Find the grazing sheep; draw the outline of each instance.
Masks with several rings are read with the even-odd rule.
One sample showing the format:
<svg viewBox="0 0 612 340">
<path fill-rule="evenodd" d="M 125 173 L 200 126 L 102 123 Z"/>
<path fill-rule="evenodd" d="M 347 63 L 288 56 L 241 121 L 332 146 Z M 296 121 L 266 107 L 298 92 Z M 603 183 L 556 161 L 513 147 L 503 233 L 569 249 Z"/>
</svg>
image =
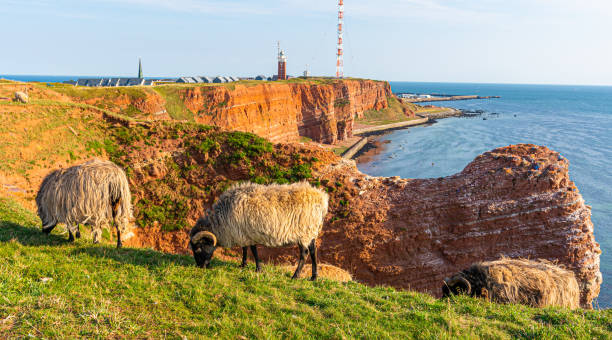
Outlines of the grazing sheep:
<svg viewBox="0 0 612 340">
<path fill-rule="evenodd" d="M 442 289 L 444 297 L 464 293 L 471 296 L 482 297 L 500 303 L 516 303 L 528 305 L 534 307 L 559 306 L 574 309 L 580 307 L 580 291 L 574 273 L 544 260 L 535 261 L 523 259 L 513 259 L 503 258 L 496 261 L 478 263 L 446 280 Z"/>
<path fill-rule="evenodd" d="M 24 103 L 28 103 L 29 99 L 29 97 L 26 93 L 17 91 L 19 92 L 17 92 L 14 93 L 14 101 L 17 102 Z"/>
<path fill-rule="evenodd" d="M 65 169 L 55 170 L 45 177 L 38 192 L 36 199 L 38 214 L 42 222 L 42 231 L 49 234 L 58 223 L 65 223 L 69 233 L 69 240 L 74 241 L 73 231 L 77 233 L 75 237 L 80 238 L 79 224 L 85 224 L 92 227 L 94 243 L 98 243 L 103 229 L 113 220 L 117 231 L 117 247 L 121 248 L 121 231 L 126 231 L 129 224 L 133 218 L 129 185 L 124 171 L 112 162 L 95 159 L 82 164 Z"/>
<path fill-rule="evenodd" d="M 245 183 L 233 186 L 220 196 L 218 200 L 208 212 L 206 217 L 200 218 L 190 234 L 190 245 L 197 265 L 201 267 L 209 267 L 213 253 L 218 246 L 226 248 L 243 247 L 242 267 L 246 265 L 249 245 L 256 262 L 256 270 L 260 272 L 260 263 L 256 248 L 258 244 L 270 247 L 279 247 L 297 244 L 300 250 L 298 264 L 293 279 L 298 278 L 304 264 L 305 257 L 310 253 L 312 264 L 312 280 L 317 279 L 316 246 L 316 239 L 322 227 L 324 218 L 328 209 L 328 195 L 321 190 L 314 188 L 306 182 L 302 182 L 286 185 L 264 185 Z"/>
</svg>

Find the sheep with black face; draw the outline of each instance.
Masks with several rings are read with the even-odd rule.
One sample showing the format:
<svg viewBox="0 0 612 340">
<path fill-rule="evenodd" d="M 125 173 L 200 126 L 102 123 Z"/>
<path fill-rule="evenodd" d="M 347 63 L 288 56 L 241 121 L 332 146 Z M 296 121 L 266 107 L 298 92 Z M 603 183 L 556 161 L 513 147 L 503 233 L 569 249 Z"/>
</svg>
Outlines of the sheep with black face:
<svg viewBox="0 0 612 340">
<path fill-rule="evenodd" d="M 242 247 L 243 251 L 242 267 L 246 265 L 248 247 L 250 247 L 256 262 L 256 270 L 260 272 L 260 264 L 256 246 L 278 247 L 299 245 L 299 262 L 293 277 L 297 279 L 302 269 L 306 256 L 310 253 L 312 264 L 312 280 L 317 279 L 316 239 L 322 228 L 324 218 L 328 210 L 328 194 L 304 182 L 285 185 L 262 185 L 251 183 L 246 183 L 235 185 L 222 194 L 205 217 L 200 218 L 190 234 L 190 245 L 196 262 L 199 267 L 209 267 L 212 256 L 217 247 L 231 248 Z"/>
<path fill-rule="evenodd" d="M 444 297 L 460 294 L 465 294 L 474 297 L 481 297 L 499 303 L 512 303 L 523 304 L 535 307 L 558 306 L 574 309 L 580 307 L 580 290 L 574 273 L 550 262 L 543 260 L 535 261 L 523 259 L 513 259 L 504 258 L 494 261 L 477 263 L 445 280 L 442 290 Z"/>
</svg>

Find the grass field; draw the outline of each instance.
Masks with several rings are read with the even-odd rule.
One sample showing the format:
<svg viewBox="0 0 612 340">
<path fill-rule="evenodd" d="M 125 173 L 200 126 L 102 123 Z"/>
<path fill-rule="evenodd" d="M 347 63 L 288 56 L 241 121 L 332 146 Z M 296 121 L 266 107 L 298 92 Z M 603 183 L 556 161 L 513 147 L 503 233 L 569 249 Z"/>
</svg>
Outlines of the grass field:
<svg viewBox="0 0 612 340">
<path fill-rule="evenodd" d="M 49 236 L 41 234 L 37 217 L 10 199 L 0 198 L 0 338 L 225 338 L 230 339 L 259 338 L 390 338 L 450 339 L 460 338 L 601 339 L 612 338 L 612 311 L 570 311 L 563 309 L 534 309 L 516 305 L 499 305 L 469 298 L 445 299 L 439 300 L 427 295 L 380 287 L 373 288 L 357 283 L 342 284 L 330 281 L 290 280 L 289 274 L 267 264 L 262 273 L 255 273 L 252 263 L 246 271 L 239 268 L 237 263 L 214 260 L 210 271 L 196 268 L 191 257 L 165 254 L 145 249 L 115 249 L 109 240 L 101 245 L 92 245 L 87 236 L 70 245 L 59 227 Z"/>
<path fill-rule="evenodd" d="M 388 97 L 388 107 L 380 110 L 369 110 L 365 111 L 363 117 L 356 120 L 357 123 L 367 125 L 382 125 L 391 124 L 414 119 L 418 119 L 422 118 L 418 116 L 414 117 L 408 117 L 404 112 L 404 108 L 416 114 L 421 114 L 434 113 L 448 110 L 447 108 L 439 107 L 426 107 L 410 103 L 401 103 L 396 97 Z"/>
</svg>

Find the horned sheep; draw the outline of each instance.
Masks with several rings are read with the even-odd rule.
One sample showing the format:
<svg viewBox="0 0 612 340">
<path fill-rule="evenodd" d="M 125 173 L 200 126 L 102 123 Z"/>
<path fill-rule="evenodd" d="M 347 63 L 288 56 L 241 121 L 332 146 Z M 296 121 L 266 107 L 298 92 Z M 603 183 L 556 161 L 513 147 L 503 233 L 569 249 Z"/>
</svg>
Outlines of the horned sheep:
<svg viewBox="0 0 612 340">
<path fill-rule="evenodd" d="M 477 263 L 445 280 L 442 290 L 444 297 L 463 293 L 475 297 L 481 297 L 499 303 L 512 303 L 523 304 L 534 307 L 559 306 L 574 309 L 580 307 L 580 290 L 574 273 L 545 260 L 532 261 L 534 260 L 501 258 L 495 261 Z"/>
<path fill-rule="evenodd" d="M 244 183 L 233 186 L 221 195 L 218 200 L 207 213 L 205 217 L 200 218 L 190 234 L 190 245 L 196 262 L 199 267 L 209 267 L 212 256 L 217 247 L 231 248 L 241 246 L 243 251 L 242 266 L 246 266 L 248 246 L 250 247 L 256 262 L 256 270 L 260 272 L 260 263 L 256 246 L 279 247 L 293 245 L 299 246 L 299 260 L 293 278 L 299 278 L 306 256 L 310 253 L 312 264 L 312 280 L 317 279 L 316 239 L 322 228 L 324 218 L 328 210 L 328 195 L 321 190 L 313 187 L 306 182 L 291 184 L 262 185 L 251 183 Z"/>
<path fill-rule="evenodd" d="M 65 169 L 56 170 L 47 175 L 44 179 L 37 194 L 36 201 L 39 216 L 42 222 L 42 232 L 49 234 L 58 223 L 65 223 L 67 227 L 70 241 L 74 241 L 74 234 L 80 239 L 79 224 L 91 225 L 94 243 L 98 243 L 102 233 L 102 228 L 106 226 L 112 221 L 115 225 L 117 233 L 117 248 L 122 247 L 121 232 L 126 231 L 132 219 L 131 195 L 127 178 L 123 170 L 112 162 L 94 159 L 85 163 Z"/>
</svg>

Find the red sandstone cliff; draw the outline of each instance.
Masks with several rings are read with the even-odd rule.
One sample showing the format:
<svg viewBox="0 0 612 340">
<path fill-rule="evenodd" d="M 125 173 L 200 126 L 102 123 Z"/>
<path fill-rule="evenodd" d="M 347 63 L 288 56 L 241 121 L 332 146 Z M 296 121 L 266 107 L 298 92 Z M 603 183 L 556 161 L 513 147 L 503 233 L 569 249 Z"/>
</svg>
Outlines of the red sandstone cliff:
<svg viewBox="0 0 612 340">
<path fill-rule="evenodd" d="M 319 79 L 301 82 L 281 82 L 241 83 L 218 85 L 171 85 L 161 88 L 140 87 L 130 88 L 78 88 L 74 92 L 68 92 L 74 100 L 138 118 L 150 120 L 161 120 L 170 119 L 168 112 L 175 111 L 188 110 L 185 116 L 193 116 L 196 122 L 217 126 L 226 130 L 251 132 L 275 142 L 291 142 L 299 140 L 300 136 L 308 137 L 318 142 L 331 144 L 352 136 L 354 119 L 370 109 L 379 110 L 388 107 L 388 97 L 392 95 L 390 85 L 386 82 L 367 80 L 351 80 Z"/>
<path fill-rule="evenodd" d="M 391 95 L 389 83 L 367 80 L 330 80 L 330 84 L 268 83 L 253 85 L 236 84 L 234 89 L 220 86 L 189 87 L 180 93 L 187 108 L 196 114 L 196 122 L 218 126 L 225 129 L 252 132 L 275 142 L 295 141 L 304 136 L 323 143 L 332 143 L 352 136 L 354 117 L 362 115 L 364 111 L 371 109 L 379 110 L 388 107 L 387 97 Z"/>
</svg>

